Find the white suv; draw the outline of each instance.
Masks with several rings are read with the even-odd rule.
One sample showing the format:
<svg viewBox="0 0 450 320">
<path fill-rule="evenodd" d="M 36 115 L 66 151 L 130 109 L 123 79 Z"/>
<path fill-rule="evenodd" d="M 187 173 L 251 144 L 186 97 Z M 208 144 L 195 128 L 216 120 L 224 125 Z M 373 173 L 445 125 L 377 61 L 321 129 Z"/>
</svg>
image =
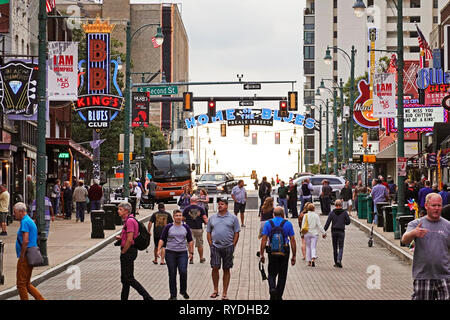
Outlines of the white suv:
<svg viewBox="0 0 450 320">
<path fill-rule="evenodd" d="M 322 181 L 326 179 L 330 182 L 330 186 L 333 190 L 332 199 L 333 203 L 335 199 L 339 198 L 340 192 L 345 186 L 345 179 L 334 175 L 312 175 L 308 176 L 303 176 L 293 181 L 295 185 L 296 183 L 299 196 L 300 198 L 301 192 L 301 186 L 304 180 L 308 178 L 313 186 L 313 193 L 312 191 L 313 201 L 318 199 L 320 195 L 319 193 L 322 185 Z"/>
</svg>

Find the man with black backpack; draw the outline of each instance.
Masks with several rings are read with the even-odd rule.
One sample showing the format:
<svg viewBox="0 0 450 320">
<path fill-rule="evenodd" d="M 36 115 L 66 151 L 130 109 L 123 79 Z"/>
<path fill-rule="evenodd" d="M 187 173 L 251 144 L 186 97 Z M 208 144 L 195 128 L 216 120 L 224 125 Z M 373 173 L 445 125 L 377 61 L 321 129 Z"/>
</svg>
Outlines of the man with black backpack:
<svg viewBox="0 0 450 320">
<path fill-rule="evenodd" d="M 269 264 L 268 267 L 268 278 L 270 294 L 270 300 L 282 300 L 282 298 L 286 282 L 289 262 L 290 248 L 292 251 L 291 265 L 295 265 L 296 259 L 296 244 L 294 231 L 292 223 L 284 218 L 284 209 L 281 207 L 276 207 L 274 210 L 275 217 L 265 223 L 262 234 L 263 235 L 260 248 L 260 257 L 262 264 L 265 261 L 264 252 L 267 248 Z M 267 246 L 267 241 L 270 244 Z M 278 276 L 278 282 L 276 279 Z"/>
<path fill-rule="evenodd" d="M 150 240 L 150 235 L 145 227 L 142 223 L 137 221 L 133 215 L 131 215 L 132 207 L 128 202 L 121 202 L 118 206 L 118 213 L 124 222 L 122 231 L 120 236 L 116 236 L 116 245 L 121 246 L 120 264 L 121 262 L 121 279 L 122 285 L 121 300 L 128 300 L 130 286 L 134 288 L 143 298 L 145 300 L 154 300 L 145 289 L 134 277 L 134 261 L 137 257 L 137 250 L 144 250 L 148 247 Z"/>
</svg>

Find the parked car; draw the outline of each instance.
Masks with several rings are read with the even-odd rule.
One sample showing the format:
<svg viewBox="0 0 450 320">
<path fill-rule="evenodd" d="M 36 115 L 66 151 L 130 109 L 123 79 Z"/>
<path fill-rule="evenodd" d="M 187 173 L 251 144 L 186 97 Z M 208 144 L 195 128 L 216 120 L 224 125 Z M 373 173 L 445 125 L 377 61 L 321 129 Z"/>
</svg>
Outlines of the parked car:
<svg viewBox="0 0 450 320">
<path fill-rule="evenodd" d="M 209 173 L 202 174 L 198 180 L 196 178 L 196 188 L 197 190 L 202 188 L 206 190 L 209 195 L 217 195 L 219 196 L 223 194 L 230 194 L 234 186 L 237 185 L 237 182 L 232 174 L 228 172 L 213 172 Z"/>
<path fill-rule="evenodd" d="M 339 198 L 340 194 L 340 191 L 344 188 L 345 184 L 345 179 L 334 175 L 311 175 L 309 176 L 303 176 L 298 178 L 294 180 L 294 185 L 296 183 L 299 196 L 300 198 L 301 192 L 301 186 L 304 180 L 308 178 L 313 186 L 313 191 L 312 196 L 314 201 L 318 200 L 320 195 L 319 193 L 322 185 L 322 181 L 326 179 L 330 182 L 330 186 L 332 189 L 332 202 L 333 204 L 335 199 Z"/>
</svg>

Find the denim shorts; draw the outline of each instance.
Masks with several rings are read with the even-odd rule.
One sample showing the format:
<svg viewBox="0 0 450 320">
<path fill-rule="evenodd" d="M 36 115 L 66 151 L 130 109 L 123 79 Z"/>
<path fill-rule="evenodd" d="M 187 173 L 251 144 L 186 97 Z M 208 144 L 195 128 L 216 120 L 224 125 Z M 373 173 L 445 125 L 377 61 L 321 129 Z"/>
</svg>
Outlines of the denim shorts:
<svg viewBox="0 0 450 320">
<path fill-rule="evenodd" d="M 0 212 L 0 223 L 7 223 L 7 218 L 9 213 L 7 212 Z"/>
</svg>

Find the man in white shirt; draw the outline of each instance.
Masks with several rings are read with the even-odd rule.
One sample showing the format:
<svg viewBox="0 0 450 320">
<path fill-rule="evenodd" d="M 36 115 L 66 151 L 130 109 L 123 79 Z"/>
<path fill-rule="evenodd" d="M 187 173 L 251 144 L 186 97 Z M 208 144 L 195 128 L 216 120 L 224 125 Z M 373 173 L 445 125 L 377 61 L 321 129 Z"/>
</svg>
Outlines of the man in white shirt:
<svg viewBox="0 0 450 320">
<path fill-rule="evenodd" d="M 133 184 L 134 192 L 136 195 L 136 214 L 139 214 L 140 202 L 142 195 L 142 189 L 139 187 L 137 182 L 134 182 Z"/>
</svg>

